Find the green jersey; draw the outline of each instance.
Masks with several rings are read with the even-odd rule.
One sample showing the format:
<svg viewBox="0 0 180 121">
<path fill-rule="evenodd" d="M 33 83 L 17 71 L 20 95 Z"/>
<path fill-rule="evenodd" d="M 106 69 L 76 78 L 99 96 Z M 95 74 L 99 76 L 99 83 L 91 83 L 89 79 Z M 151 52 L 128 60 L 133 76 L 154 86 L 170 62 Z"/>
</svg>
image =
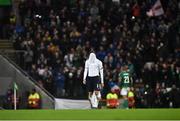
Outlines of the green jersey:
<svg viewBox="0 0 180 121">
<path fill-rule="evenodd" d="M 121 72 L 119 75 L 120 81 L 121 79 L 120 86 L 121 87 L 123 88 L 124 87 L 130 87 L 130 82 L 131 84 L 130 79 L 130 74 L 127 72 Z"/>
</svg>

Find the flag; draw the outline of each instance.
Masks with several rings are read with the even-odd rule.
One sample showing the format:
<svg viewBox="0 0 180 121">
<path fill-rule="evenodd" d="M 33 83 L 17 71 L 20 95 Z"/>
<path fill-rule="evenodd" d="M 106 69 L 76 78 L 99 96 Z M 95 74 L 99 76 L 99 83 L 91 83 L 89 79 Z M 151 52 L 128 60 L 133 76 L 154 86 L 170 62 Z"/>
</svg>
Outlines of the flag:
<svg viewBox="0 0 180 121">
<path fill-rule="evenodd" d="M 15 81 L 14 84 L 14 89 L 17 90 L 18 90 L 18 87 Z"/>
<path fill-rule="evenodd" d="M 15 81 L 14 84 L 14 110 L 18 109 L 17 108 L 17 103 L 16 105 L 17 101 L 17 92 L 16 92 L 18 89 L 18 87 Z"/>
<path fill-rule="evenodd" d="M 147 12 L 146 11 L 147 16 L 151 17 L 155 16 L 159 16 L 164 14 L 164 11 L 160 0 L 157 0 L 150 10 Z"/>
</svg>

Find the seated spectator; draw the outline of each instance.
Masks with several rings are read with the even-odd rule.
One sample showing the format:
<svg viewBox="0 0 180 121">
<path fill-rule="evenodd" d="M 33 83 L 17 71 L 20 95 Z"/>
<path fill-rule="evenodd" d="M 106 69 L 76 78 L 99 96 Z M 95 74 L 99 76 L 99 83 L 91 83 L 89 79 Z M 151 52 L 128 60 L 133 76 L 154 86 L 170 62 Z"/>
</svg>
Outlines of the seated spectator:
<svg viewBox="0 0 180 121">
<path fill-rule="evenodd" d="M 6 102 L 5 100 L 6 106 L 6 108 L 11 109 L 13 108 L 11 104 L 12 104 L 12 100 L 13 90 L 12 89 L 8 89 L 6 96 Z"/>
<path fill-rule="evenodd" d="M 7 107 L 6 108 L 10 109 L 14 109 L 15 99 L 13 89 L 8 89 L 6 96 L 6 102 L 5 102 Z M 16 100 L 16 108 L 19 108 L 20 100 L 20 98 L 17 93 Z"/>
<path fill-rule="evenodd" d="M 36 92 L 36 89 L 32 89 L 32 91 L 28 97 L 28 108 L 31 109 L 39 109 L 40 108 L 40 104 L 41 100 L 40 96 L 38 92 Z"/>
<path fill-rule="evenodd" d="M 116 91 L 112 89 L 111 92 L 108 93 L 106 97 L 107 101 L 106 99 L 107 103 L 108 104 L 106 104 L 108 108 L 117 108 L 119 105 L 118 95 L 114 92 Z"/>
<path fill-rule="evenodd" d="M 132 87 L 128 93 L 128 107 L 131 108 L 135 108 L 135 101 L 133 89 Z"/>
<path fill-rule="evenodd" d="M 120 89 L 118 85 L 110 79 L 110 82 L 109 80 L 108 84 L 110 88 L 110 90 L 114 90 L 114 91 L 118 96 L 120 93 Z"/>
</svg>

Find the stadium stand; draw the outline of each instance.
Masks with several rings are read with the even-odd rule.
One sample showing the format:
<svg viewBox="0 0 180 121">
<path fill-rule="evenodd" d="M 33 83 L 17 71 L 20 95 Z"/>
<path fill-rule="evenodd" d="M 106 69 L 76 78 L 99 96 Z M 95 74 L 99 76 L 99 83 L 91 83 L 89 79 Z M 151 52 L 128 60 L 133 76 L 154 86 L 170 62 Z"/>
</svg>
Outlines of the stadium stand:
<svg viewBox="0 0 180 121">
<path fill-rule="evenodd" d="M 98 58 L 103 61 L 104 65 L 105 81 L 105 87 L 102 92 L 104 97 L 109 92 L 110 88 L 107 84 L 110 80 L 117 84 L 119 71 L 122 65 L 128 65 L 130 74 L 133 76 L 136 107 L 141 108 L 159 107 L 163 108 L 174 107 L 180 107 L 179 95 L 180 91 L 180 60 L 179 62 L 180 54 L 180 2 L 177 0 L 161 0 L 163 8 L 165 12 L 163 15 L 155 17 L 149 17 L 145 14 L 152 6 L 155 2 L 155 0 L 140 0 L 134 1 L 130 0 L 126 0 L 114 3 L 110 0 L 53 0 L 42 0 L 38 1 L 34 0 L 26 0 L 18 2 L 19 25 L 10 24 L 10 28 L 9 32 L 13 32 L 12 36 L 8 38 L 13 40 L 14 48 L 17 50 L 22 50 L 27 51 L 22 55 L 20 66 L 25 70 L 43 87 L 56 97 L 77 98 L 86 98 L 86 89 L 82 82 L 82 75 L 84 62 L 88 54 L 92 50 L 96 52 Z"/>
</svg>

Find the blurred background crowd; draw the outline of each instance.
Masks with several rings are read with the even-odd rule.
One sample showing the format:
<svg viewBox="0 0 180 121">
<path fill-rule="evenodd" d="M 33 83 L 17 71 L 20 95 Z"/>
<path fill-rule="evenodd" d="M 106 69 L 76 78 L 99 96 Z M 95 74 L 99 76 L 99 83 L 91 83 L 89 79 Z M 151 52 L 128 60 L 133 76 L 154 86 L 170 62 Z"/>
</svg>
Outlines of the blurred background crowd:
<svg viewBox="0 0 180 121">
<path fill-rule="evenodd" d="M 17 19 L 15 15 L 12 12 L 9 17 L 9 23 L 3 31 L 6 31 L 4 36 L 12 40 L 16 50 L 25 50 L 26 52 L 21 54 L 20 65 L 38 84 L 48 90 L 53 95 L 56 97 L 77 98 L 87 98 L 86 86 L 82 84 L 83 71 L 85 59 L 87 59 L 90 51 L 95 51 L 98 59 L 99 59 L 103 62 L 104 70 L 105 87 L 102 91 L 103 97 L 110 90 L 112 82 L 116 84 L 118 80 L 118 75 L 120 72 L 122 66 L 127 65 L 130 73 L 133 78 L 133 84 L 136 102 L 136 107 L 180 107 L 180 52 L 180 2 L 177 0 L 161 0 L 161 1 L 165 14 L 157 17 L 149 17 L 145 14 L 152 6 L 156 0 L 121 0 L 114 2 L 110 0 L 26 0 L 24 1 L 20 1 L 18 5 L 19 24 L 14 24 Z"/>
</svg>

